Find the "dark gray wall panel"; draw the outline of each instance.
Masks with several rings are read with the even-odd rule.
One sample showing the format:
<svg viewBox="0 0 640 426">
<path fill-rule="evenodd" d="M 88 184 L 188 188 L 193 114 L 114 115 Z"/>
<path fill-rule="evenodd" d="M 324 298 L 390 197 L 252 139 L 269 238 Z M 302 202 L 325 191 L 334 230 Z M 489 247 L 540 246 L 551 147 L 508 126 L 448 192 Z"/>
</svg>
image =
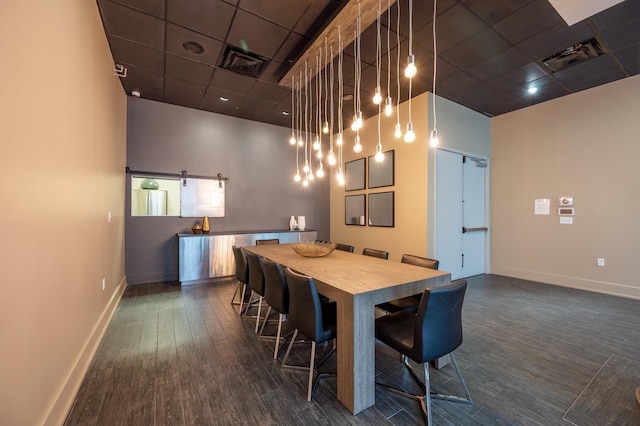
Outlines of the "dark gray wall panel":
<svg viewBox="0 0 640 426">
<path fill-rule="evenodd" d="M 127 165 L 133 170 L 176 173 L 186 169 L 190 175 L 216 176 L 219 172 L 230 179 L 226 184 L 226 212 L 224 218 L 210 218 L 212 232 L 275 230 L 287 229 L 290 215 L 305 215 L 307 229 L 317 229 L 319 239 L 329 240 L 329 186 L 327 176 L 321 182 L 318 178 L 307 189 L 294 182 L 296 151 L 289 144 L 290 130 L 285 128 L 142 99 L 129 98 L 128 105 Z M 201 219 L 168 217 L 130 217 L 130 179 L 126 193 L 125 251 L 127 280 L 131 284 L 159 281 L 173 281 L 178 279 L 178 249 L 177 234 L 189 232 L 192 225 Z"/>
</svg>

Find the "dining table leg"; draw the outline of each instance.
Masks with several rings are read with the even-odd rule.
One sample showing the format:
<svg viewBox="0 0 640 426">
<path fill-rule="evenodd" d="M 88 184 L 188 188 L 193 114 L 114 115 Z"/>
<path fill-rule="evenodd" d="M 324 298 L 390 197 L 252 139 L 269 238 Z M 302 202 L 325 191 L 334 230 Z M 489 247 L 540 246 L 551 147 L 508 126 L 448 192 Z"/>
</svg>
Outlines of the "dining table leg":
<svg viewBox="0 0 640 426">
<path fill-rule="evenodd" d="M 366 294 L 351 295 L 346 294 L 337 301 L 337 397 L 353 414 L 357 414 L 375 404 L 375 314 L 373 301 L 370 295 Z"/>
</svg>

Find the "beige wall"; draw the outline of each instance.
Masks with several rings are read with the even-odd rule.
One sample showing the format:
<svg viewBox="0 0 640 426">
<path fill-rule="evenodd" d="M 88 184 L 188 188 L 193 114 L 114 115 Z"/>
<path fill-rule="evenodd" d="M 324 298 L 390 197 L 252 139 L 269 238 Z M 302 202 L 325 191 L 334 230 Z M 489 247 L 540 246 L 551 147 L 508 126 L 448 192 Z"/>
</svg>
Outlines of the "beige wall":
<svg viewBox="0 0 640 426">
<path fill-rule="evenodd" d="M 640 169 L 636 163 L 640 157 L 640 103 L 640 75 L 496 117 L 492 119 L 492 211 L 491 268 L 494 273 L 640 299 L 640 283 L 637 278 L 636 261 L 638 249 L 638 226 Z M 560 196 L 575 196 L 574 225 L 559 225 L 556 200 Z M 534 199 L 551 198 L 552 214 L 548 216 L 534 216 Z M 605 267 L 596 267 L 596 258 L 605 258 Z"/>
<path fill-rule="evenodd" d="M 390 259 L 399 261 L 403 253 L 427 256 L 427 167 L 428 143 L 426 138 L 428 133 L 428 92 L 412 99 L 412 119 L 417 139 L 413 144 L 407 144 L 401 139 L 395 139 L 393 135 L 396 121 L 395 114 L 391 117 L 382 117 L 381 128 L 383 151 L 395 150 L 395 186 L 345 192 L 344 187 L 336 184 L 334 167 L 331 172 L 331 241 L 354 245 L 358 254 L 363 248 L 368 247 L 385 250 L 390 253 Z M 391 228 L 345 225 L 345 195 L 365 194 L 386 191 L 395 191 L 395 227 Z M 345 129 L 345 146 L 343 156 L 345 162 L 374 155 L 377 142 L 377 117 L 366 119 L 360 134 L 364 151 L 358 154 L 353 152 L 355 133 L 350 129 Z M 408 106 L 406 102 L 400 106 L 401 124 L 405 130 L 408 119 Z"/>
<path fill-rule="evenodd" d="M 2 2 L 0 9 L 0 49 L 3 59 L 0 75 L 0 174 L 3 201 L 0 214 L 2 294 L 0 301 L 0 424 L 15 425 L 60 424 L 66 414 L 112 310 L 124 287 L 123 235 L 125 147 L 126 139 L 126 98 L 116 77 L 95 1 L 78 0 L 48 1 L 26 0 L 18 2 Z M 103 276 L 106 281 L 106 290 L 100 288 Z M 109 210 L 113 216 L 111 223 L 106 222 Z"/>
</svg>

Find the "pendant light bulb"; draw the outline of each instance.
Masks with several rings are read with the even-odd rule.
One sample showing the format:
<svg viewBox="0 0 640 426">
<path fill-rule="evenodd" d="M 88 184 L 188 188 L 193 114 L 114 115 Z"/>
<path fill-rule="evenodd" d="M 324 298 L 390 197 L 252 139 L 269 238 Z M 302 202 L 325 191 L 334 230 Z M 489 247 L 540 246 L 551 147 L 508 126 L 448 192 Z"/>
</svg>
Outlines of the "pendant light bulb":
<svg viewBox="0 0 640 426">
<path fill-rule="evenodd" d="M 415 141 L 416 137 L 415 133 L 414 133 L 412 121 L 407 124 L 407 131 L 404 136 L 404 141 L 408 143 L 411 143 Z"/>
<path fill-rule="evenodd" d="M 340 133 L 337 138 L 336 143 L 337 146 L 341 146 L 343 142 L 342 134 Z"/>
<path fill-rule="evenodd" d="M 290 145 L 295 145 L 297 141 L 294 135 L 292 135 L 289 141 Z"/>
<path fill-rule="evenodd" d="M 319 140 L 320 139 L 316 138 L 313 144 L 313 149 L 317 151 L 318 150 L 320 150 L 321 145 Z"/>
<path fill-rule="evenodd" d="M 340 168 L 339 168 L 337 173 L 336 176 L 336 177 L 339 182 L 343 182 L 344 181 L 344 177 L 342 172 Z"/>
<path fill-rule="evenodd" d="M 307 179 L 309 180 L 307 181 L 313 181 L 314 179 L 314 175 L 311 171 L 308 175 Z"/>
<path fill-rule="evenodd" d="M 301 178 L 300 174 L 299 173 L 298 171 L 294 177 L 294 179 L 296 182 L 300 182 Z"/>
<path fill-rule="evenodd" d="M 333 152 L 330 152 L 329 154 L 328 161 L 329 165 L 333 165 L 332 166 L 336 164 L 336 158 Z"/>
<path fill-rule="evenodd" d="M 323 129 L 322 130 L 324 134 L 328 134 L 329 132 L 329 124 L 326 120 L 323 125 Z"/>
<path fill-rule="evenodd" d="M 385 102 L 385 106 L 384 111 L 385 116 L 391 116 L 393 111 L 393 104 L 392 99 L 391 97 L 387 97 Z"/>
<path fill-rule="evenodd" d="M 316 175 L 318 178 L 322 178 L 324 175 L 324 171 L 322 167 L 322 164 L 320 164 L 320 165 L 317 171 L 316 170 Z"/>
<path fill-rule="evenodd" d="M 308 186 L 308 184 L 309 184 L 307 179 L 305 177 L 305 180 L 303 182 L 303 186 Z"/>
<path fill-rule="evenodd" d="M 308 164 L 306 163 L 303 168 L 303 172 L 306 173 L 308 173 L 310 169 L 309 168 Z"/>
<path fill-rule="evenodd" d="M 430 146 L 433 147 L 437 147 L 439 143 L 438 137 L 438 133 L 436 129 L 433 129 L 431 133 Z"/>
<path fill-rule="evenodd" d="M 408 62 L 407 66 L 404 71 L 404 73 L 405 77 L 410 78 L 414 78 L 417 73 L 417 69 L 415 63 L 415 56 L 412 54 L 408 56 Z"/>
<path fill-rule="evenodd" d="M 385 156 L 381 149 L 381 147 L 379 146 L 375 155 L 374 158 L 376 162 L 380 162 L 384 161 Z"/>
<path fill-rule="evenodd" d="M 402 137 L 402 131 L 400 123 L 396 123 L 394 133 L 395 138 L 399 138 Z"/>
<path fill-rule="evenodd" d="M 373 102 L 375 105 L 379 105 L 382 101 L 381 90 L 379 86 L 377 87 L 376 87 L 374 96 L 373 97 Z"/>
<path fill-rule="evenodd" d="M 298 140 L 298 146 L 302 147 L 303 145 L 304 147 L 304 143 L 302 139 Z"/>
<path fill-rule="evenodd" d="M 322 151 L 318 151 L 317 155 L 316 156 L 320 161 L 323 157 L 323 155 Z"/>
<path fill-rule="evenodd" d="M 360 143 L 360 137 L 357 133 L 355 140 L 355 144 L 353 148 L 354 152 L 356 153 L 360 153 L 362 150 L 363 149 L 361 144 Z"/>
<path fill-rule="evenodd" d="M 358 112 L 357 121 L 358 125 L 358 129 L 361 129 L 363 125 L 363 123 L 362 112 L 360 111 Z"/>
</svg>

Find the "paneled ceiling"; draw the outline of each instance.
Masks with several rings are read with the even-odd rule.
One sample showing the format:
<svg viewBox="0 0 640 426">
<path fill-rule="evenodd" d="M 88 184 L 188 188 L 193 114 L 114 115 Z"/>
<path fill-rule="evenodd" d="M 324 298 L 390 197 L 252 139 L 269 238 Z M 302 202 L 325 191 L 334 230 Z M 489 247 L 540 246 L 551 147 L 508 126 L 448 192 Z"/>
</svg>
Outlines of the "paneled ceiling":
<svg viewBox="0 0 640 426">
<path fill-rule="evenodd" d="M 282 113 L 291 111 L 291 90 L 278 83 L 308 46 L 344 7 L 345 0 L 97 0 L 115 64 L 125 66 L 127 74 L 120 79 L 127 94 L 137 91 L 142 98 L 283 126 L 291 126 L 291 117 Z M 436 94 L 491 117 L 638 74 L 640 70 L 640 0 L 626 0 L 569 27 L 547 0 L 438 0 L 436 21 L 437 63 Z M 419 71 L 413 83 L 413 96 L 432 90 L 433 56 L 433 0 L 413 0 L 413 51 Z M 401 24 L 397 25 L 397 5 L 381 17 L 381 85 L 386 91 L 387 69 L 391 71 L 391 94 L 395 98 L 397 36 L 399 32 L 401 69 L 406 63 L 409 42 L 408 0 L 398 0 Z M 362 69 L 362 110 L 366 119 L 378 110 L 370 101 L 376 85 L 376 25 L 374 21 L 361 35 Z M 239 74 L 221 67 L 230 48 L 263 61 L 254 77 Z M 344 48 L 344 94 L 354 93 L 354 51 L 352 43 Z M 353 116 L 353 101 L 344 101 L 345 117 Z M 570 55 L 560 55 L 545 64 L 543 60 L 574 46 Z M 407 99 L 408 91 L 403 77 L 401 102 Z M 534 95 L 526 91 L 531 84 L 539 89 Z M 595 51 L 600 55 L 582 61 Z M 387 29 L 391 41 L 387 47 Z"/>
</svg>

